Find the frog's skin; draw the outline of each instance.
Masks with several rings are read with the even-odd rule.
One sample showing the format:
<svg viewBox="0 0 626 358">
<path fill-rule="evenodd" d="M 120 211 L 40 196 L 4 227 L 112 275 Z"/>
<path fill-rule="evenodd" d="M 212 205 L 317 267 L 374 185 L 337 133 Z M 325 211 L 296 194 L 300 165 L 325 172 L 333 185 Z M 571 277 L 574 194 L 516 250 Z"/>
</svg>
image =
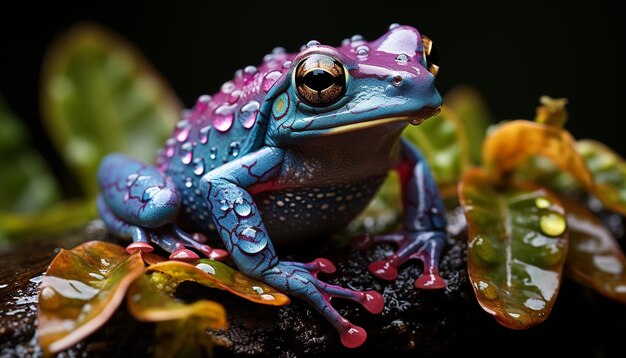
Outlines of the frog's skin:
<svg viewBox="0 0 626 358">
<path fill-rule="evenodd" d="M 323 238 L 346 225 L 366 206 L 389 171 L 398 169 L 403 187 L 404 231 L 394 234 L 363 238 L 357 243 L 362 249 L 376 242 L 394 242 L 400 247 L 389 259 L 369 264 L 370 273 L 384 279 L 395 280 L 398 266 L 412 258 L 423 260 L 425 274 L 415 282 L 417 288 L 443 288 L 446 282 L 438 275 L 438 260 L 446 238 L 444 209 L 431 174 L 418 150 L 400 139 L 401 132 L 409 123 L 418 124 L 437 113 L 442 100 L 434 85 L 436 66 L 427 63 L 431 43 L 413 27 L 394 25 L 381 38 L 369 43 L 357 34 L 336 48 L 311 41 L 295 54 L 289 54 L 278 48 L 264 58 L 262 65 L 237 71 L 233 80 L 225 83 L 217 94 L 200 96 L 193 109 L 185 112 L 152 166 L 119 154 L 112 154 L 103 159 L 98 175 L 101 192 L 97 203 L 102 217 L 112 233 L 133 239 L 127 251 L 152 251 L 151 242 L 171 253 L 170 259 L 194 259 L 199 257 L 190 248 L 212 257 L 223 256 L 224 252 L 205 245 L 206 235 L 219 236 L 238 268 L 247 275 L 307 301 L 336 327 L 345 346 L 356 347 L 365 342 L 366 332 L 341 316 L 330 304 L 330 298 L 339 297 L 356 301 L 373 313 L 382 312 L 384 301 L 376 291 L 360 292 L 327 284 L 316 278 L 318 272 L 334 272 L 335 266 L 324 258 L 308 263 L 288 262 L 279 260 L 272 242 L 293 242 L 309 238 Z"/>
</svg>

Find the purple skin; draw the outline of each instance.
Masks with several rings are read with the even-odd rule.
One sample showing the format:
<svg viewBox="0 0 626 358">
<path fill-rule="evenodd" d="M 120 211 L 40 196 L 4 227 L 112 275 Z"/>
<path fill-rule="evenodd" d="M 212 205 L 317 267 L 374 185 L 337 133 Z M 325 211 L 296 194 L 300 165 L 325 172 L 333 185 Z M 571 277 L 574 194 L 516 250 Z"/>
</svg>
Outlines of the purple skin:
<svg viewBox="0 0 626 358">
<path fill-rule="evenodd" d="M 197 258 L 196 250 L 211 258 L 222 258 L 227 252 L 205 245 L 206 235 L 220 238 L 240 271 L 281 291 L 305 299 L 336 328 L 345 347 L 358 347 L 366 340 L 366 331 L 341 316 L 330 304 L 331 298 L 338 297 L 355 301 L 373 313 L 381 313 L 384 304 L 382 296 L 374 291 L 360 292 L 324 283 L 315 277 L 318 272 L 335 272 L 335 266 L 324 258 L 309 263 L 285 262 L 277 257 L 272 241 L 286 243 L 323 237 L 344 227 L 367 205 L 390 170 L 398 170 L 402 182 L 405 212 L 404 229 L 401 233 L 356 238 L 352 244 L 362 249 L 379 242 L 393 242 L 399 248 L 389 259 L 369 264 L 370 272 L 381 279 L 394 280 L 400 265 L 413 258 L 424 262 L 424 274 L 416 280 L 415 286 L 424 289 L 444 288 L 446 282 L 438 275 L 438 263 L 445 240 L 446 221 L 438 190 L 419 151 L 410 144 L 400 140 L 401 131 L 410 123 L 417 125 L 438 112 L 442 100 L 434 85 L 436 66 L 428 64 L 428 43 L 413 27 L 392 25 L 387 33 L 371 43 L 356 35 L 337 48 L 311 41 L 296 54 L 287 54 L 279 47 L 265 57 L 262 65 L 237 71 L 233 80 L 225 83 L 218 94 L 201 96 L 193 109 L 186 111 L 158 156 L 154 167 L 119 154 L 109 155 L 102 161 L 98 175 L 101 191 L 97 204 L 102 217 L 112 233 L 133 239 L 126 251 L 151 251 L 154 243 L 170 253 L 170 259 L 189 260 Z"/>
</svg>

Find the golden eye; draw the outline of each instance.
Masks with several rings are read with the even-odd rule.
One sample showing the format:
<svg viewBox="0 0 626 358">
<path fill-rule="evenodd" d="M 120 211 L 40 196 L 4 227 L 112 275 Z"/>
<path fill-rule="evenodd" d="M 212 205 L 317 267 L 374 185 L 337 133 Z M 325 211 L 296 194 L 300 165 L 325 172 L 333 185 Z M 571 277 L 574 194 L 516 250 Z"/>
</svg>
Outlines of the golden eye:
<svg viewBox="0 0 626 358">
<path fill-rule="evenodd" d="M 432 40 L 426 36 L 422 36 L 422 38 L 424 49 L 424 54 L 426 63 L 426 67 L 430 73 L 436 76 L 439 70 L 439 54 L 437 49 L 434 45 Z"/>
<path fill-rule="evenodd" d="M 319 54 L 314 54 L 302 60 L 298 65 L 295 72 L 295 83 L 300 99 L 311 106 L 322 107 L 330 105 L 336 102 L 345 93 L 346 81 L 346 75 L 344 67 L 340 62 L 328 56 Z"/>
</svg>

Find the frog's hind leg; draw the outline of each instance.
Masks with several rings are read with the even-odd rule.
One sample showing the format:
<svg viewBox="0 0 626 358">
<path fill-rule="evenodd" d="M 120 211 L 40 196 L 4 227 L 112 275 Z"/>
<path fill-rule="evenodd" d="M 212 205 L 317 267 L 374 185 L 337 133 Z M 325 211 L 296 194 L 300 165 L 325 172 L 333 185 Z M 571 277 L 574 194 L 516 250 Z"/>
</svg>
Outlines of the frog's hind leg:
<svg viewBox="0 0 626 358">
<path fill-rule="evenodd" d="M 101 195 L 99 195 L 97 199 L 97 207 L 101 217 L 107 227 L 114 235 L 125 238 L 131 238 L 133 242 L 127 246 L 126 251 L 131 254 L 137 251 L 149 252 L 153 251 L 153 247 L 149 243 L 149 237 L 145 230 L 137 226 L 124 221 L 119 218 L 109 209 Z"/>
</svg>

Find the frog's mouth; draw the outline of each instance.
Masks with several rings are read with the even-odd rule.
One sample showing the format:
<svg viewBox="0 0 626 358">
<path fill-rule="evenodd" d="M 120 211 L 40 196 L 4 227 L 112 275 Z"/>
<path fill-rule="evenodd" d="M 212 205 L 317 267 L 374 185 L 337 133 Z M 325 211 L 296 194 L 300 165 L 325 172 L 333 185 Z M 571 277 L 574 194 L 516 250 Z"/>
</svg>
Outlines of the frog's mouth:
<svg viewBox="0 0 626 358">
<path fill-rule="evenodd" d="M 439 114 L 441 110 L 441 107 L 426 107 L 415 113 L 411 113 L 400 116 L 380 117 L 371 119 L 367 121 L 352 123 L 330 128 L 323 134 L 328 135 L 333 135 L 351 132 L 373 127 L 376 127 L 393 123 L 403 122 L 407 122 L 413 125 L 418 125 L 427 119 Z"/>
</svg>

